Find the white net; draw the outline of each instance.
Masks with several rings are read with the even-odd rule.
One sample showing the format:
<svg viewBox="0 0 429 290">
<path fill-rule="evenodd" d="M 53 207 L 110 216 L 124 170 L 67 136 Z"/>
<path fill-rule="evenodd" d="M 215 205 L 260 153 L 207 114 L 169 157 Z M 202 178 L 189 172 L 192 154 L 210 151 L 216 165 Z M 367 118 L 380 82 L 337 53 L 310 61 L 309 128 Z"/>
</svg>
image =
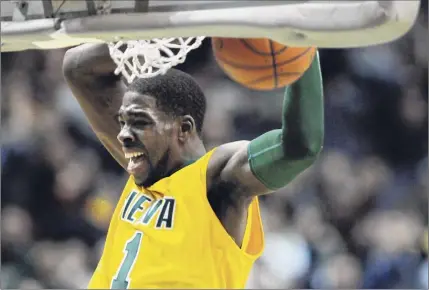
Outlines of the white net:
<svg viewBox="0 0 429 290">
<path fill-rule="evenodd" d="M 109 43 L 109 48 L 110 54 L 117 67 L 115 74 L 122 74 L 126 80 L 130 83 L 136 78 L 149 78 L 157 75 L 166 73 L 172 67 L 184 62 L 189 51 L 193 50 L 200 46 L 205 37 L 201 36 L 200 37 L 174 38 L 157 38 L 149 40 L 123 41 L 119 41 L 115 43 Z"/>
</svg>

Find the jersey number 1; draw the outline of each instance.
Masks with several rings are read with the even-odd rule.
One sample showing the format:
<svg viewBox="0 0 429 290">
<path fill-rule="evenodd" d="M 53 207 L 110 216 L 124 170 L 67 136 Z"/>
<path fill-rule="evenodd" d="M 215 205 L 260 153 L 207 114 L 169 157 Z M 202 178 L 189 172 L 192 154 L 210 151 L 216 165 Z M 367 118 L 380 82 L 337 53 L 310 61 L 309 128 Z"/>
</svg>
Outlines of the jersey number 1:
<svg viewBox="0 0 429 290">
<path fill-rule="evenodd" d="M 138 232 L 131 238 L 127 242 L 124 251 L 125 255 L 114 278 L 113 279 L 111 285 L 111 289 L 128 289 L 128 285 L 130 281 L 129 275 L 133 267 L 138 254 L 143 234 L 144 233 Z"/>
</svg>

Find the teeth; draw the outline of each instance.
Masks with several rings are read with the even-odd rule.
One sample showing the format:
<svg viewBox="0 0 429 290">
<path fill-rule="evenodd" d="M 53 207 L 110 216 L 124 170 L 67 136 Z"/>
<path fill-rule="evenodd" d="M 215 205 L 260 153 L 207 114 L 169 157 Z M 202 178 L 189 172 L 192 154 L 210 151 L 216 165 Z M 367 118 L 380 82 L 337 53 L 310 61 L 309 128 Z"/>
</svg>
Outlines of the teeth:
<svg viewBox="0 0 429 290">
<path fill-rule="evenodd" d="M 143 155 L 144 155 L 144 154 L 140 152 L 135 152 L 137 153 L 125 153 L 125 158 L 129 159 L 133 157 L 137 157 Z"/>
</svg>

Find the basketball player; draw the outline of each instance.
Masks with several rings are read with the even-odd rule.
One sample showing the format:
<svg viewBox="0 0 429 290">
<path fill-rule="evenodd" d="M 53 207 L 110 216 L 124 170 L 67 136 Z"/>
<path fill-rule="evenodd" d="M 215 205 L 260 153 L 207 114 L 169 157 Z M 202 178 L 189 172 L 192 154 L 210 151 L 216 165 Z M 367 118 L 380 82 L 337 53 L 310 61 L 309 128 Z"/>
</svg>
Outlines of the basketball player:
<svg viewBox="0 0 429 290">
<path fill-rule="evenodd" d="M 63 69 L 66 80 L 99 139 L 111 154 L 130 175 L 111 220 L 102 257 L 89 284 L 89 288 L 244 288 L 253 263 L 261 255 L 264 245 L 263 232 L 257 197 L 274 191 L 286 185 L 315 161 L 322 148 L 323 136 L 323 102 L 321 76 L 318 56 L 301 79 L 286 90 L 283 111 L 283 127 L 269 132 L 251 141 L 242 141 L 224 144 L 207 153 L 201 138 L 206 101 L 203 93 L 198 84 L 188 75 L 173 68 L 164 75 L 146 79 L 137 79 L 127 87 L 121 79 L 113 73 L 116 67 L 105 44 L 85 44 L 68 50 L 64 58 Z"/>
</svg>

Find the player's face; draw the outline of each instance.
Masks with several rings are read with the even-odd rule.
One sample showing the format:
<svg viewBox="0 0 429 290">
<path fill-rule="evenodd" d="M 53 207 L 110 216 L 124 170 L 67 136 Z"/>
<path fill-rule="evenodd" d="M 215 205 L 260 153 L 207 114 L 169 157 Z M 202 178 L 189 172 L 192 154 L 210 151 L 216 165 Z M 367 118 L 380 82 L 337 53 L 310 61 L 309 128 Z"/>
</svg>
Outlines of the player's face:
<svg viewBox="0 0 429 290">
<path fill-rule="evenodd" d="M 149 186 L 166 175 L 168 168 L 174 132 L 174 120 L 166 114 L 157 108 L 155 99 L 151 96 L 143 95 L 133 92 L 128 92 L 124 94 L 122 105 L 118 113 L 118 118 L 121 128 L 118 138 L 122 146 L 124 154 L 128 161 L 127 171 L 134 176 L 136 183 L 141 186 Z"/>
</svg>

